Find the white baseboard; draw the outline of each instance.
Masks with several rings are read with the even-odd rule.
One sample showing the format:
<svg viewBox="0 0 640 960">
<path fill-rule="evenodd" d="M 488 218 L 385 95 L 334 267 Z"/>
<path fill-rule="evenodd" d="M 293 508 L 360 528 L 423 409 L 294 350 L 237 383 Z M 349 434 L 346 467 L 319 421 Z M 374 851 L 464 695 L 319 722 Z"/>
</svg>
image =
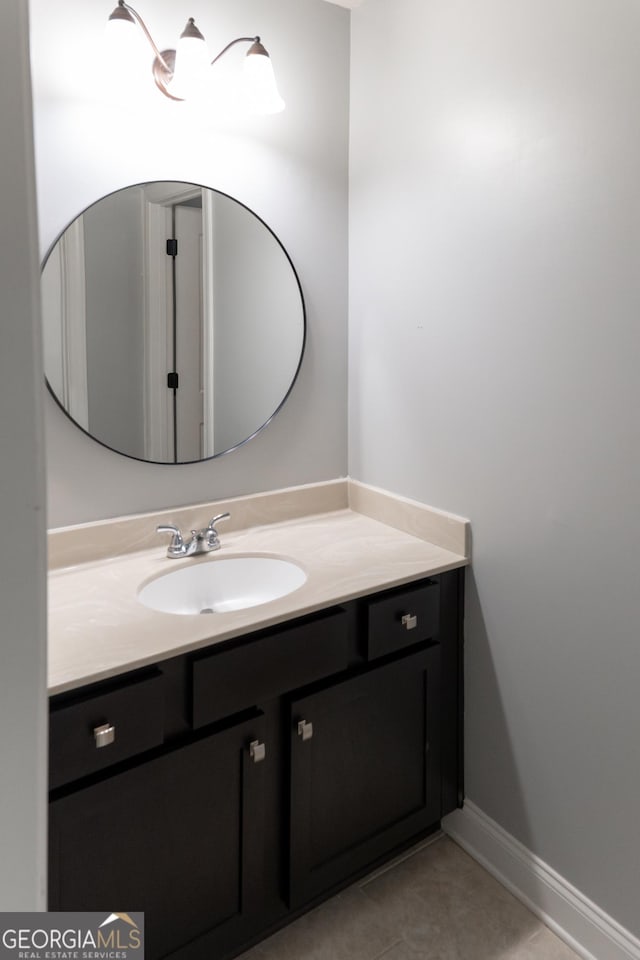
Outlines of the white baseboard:
<svg viewBox="0 0 640 960">
<path fill-rule="evenodd" d="M 509 834 L 471 802 L 466 801 L 463 809 L 456 811 L 443 819 L 441 828 L 520 900 L 579 955 L 586 960 L 640 960 L 640 940 L 624 928 L 549 866 Z"/>
</svg>

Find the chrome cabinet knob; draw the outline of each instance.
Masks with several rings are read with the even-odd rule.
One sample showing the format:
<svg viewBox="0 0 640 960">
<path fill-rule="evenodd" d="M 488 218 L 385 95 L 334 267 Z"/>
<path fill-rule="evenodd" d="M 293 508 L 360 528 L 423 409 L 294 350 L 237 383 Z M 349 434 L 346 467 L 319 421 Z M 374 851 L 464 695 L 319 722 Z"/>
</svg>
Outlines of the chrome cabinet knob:
<svg viewBox="0 0 640 960">
<path fill-rule="evenodd" d="M 266 746 L 258 740 L 254 740 L 249 745 L 250 758 L 256 763 L 262 762 L 265 758 L 266 754 Z"/>
<path fill-rule="evenodd" d="M 297 727 L 297 732 L 304 742 L 305 741 L 310 740 L 313 736 L 313 726 L 312 722 L 308 722 L 304 720 L 299 720 Z"/>
<path fill-rule="evenodd" d="M 115 726 L 108 723 L 106 723 L 94 728 L 93 732 L 96 748 L 99 749 L 107 746 L 111 744 L 115 741 Z"/>
<path fill-rule="evenodd" d="M 409 614 L 405 614 L 407 615 L 402 616 L 401 623 L 403 627 L 407 630 L 411 630 L 417 627 L 417 616 Z"/>
</svg>

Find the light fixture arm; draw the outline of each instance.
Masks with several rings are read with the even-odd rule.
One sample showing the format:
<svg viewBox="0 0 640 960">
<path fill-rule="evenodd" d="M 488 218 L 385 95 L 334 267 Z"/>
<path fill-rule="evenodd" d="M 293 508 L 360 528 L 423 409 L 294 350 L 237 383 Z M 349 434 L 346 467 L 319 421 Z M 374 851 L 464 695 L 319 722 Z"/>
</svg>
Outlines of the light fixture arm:
<svg viewBox="0 0 640 960">
<path fill-rule="evenodd" d="M 230 48 L 239 43 L 260 43 L 260 36 L 254 37 L 241 37 L 234 40 L 227 44 L 214 58 L 209 65 L 215 64 Z"/>
<path fill-rule="evenodd" d="M 157 53 L 153 66 L 153 74 L 157 86 L 164 95 L 170 99 L 181 100 L 180 96 L 175 96 L 171 91 L 169 85 L 174 73 L 176 53 L 173 49 L 167 49 Z M 266 55 L 266 51 L 262 45 L 258 36 L 252 37 L 239 37 L 227 44 L 212 60 L 209 65 L 212 66 L 220 60 L 231 48 L 240 43 L 246 43 L 251 45 L 249 52 L 258 52 Z M 154 53 L 157 48 L 153 43 Z M 125 7 L 129 6 L 121 0 Z"/>
<path fill-rule="evenodd" d="M 159 49 L 152 37 L 150 32 L 140 14 L 131 6 L 123 0 L 118 0 L 118 6 L 128 11 L 135 19 L 141 28 L 151 47 L 155 56 L 160 62 L 163 68 L 170 73 L 173 71 L 164 58 L 162 53 Z"/>
</svg>

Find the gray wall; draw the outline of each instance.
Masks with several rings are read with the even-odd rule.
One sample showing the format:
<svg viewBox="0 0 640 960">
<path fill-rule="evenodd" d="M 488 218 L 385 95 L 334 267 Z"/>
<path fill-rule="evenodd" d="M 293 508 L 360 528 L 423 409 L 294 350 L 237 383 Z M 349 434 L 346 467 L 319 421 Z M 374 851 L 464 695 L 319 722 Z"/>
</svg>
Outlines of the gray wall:
<svg viewBox="0 0 640 960">
<path fill-rule="evenodd" d="M 4 74 L 12 80 L 0 85 L 0 121 L 3 139 L 0 184 L 0 221 L 9 231 L 0 259 L 0 448 L 2 452 L 0 471 L 0 526 L 4 538 L 0 557 L 0 911 L 44 909 L 46 865 L 46 757 L 44 453 L 42 439 L 42 368 L 39 320 L 39 293 L 26 5 L 22 0 L 5 0 L 0 6 L 0 53 Z"/>
<path fill-rule="evenodd" d="M 193 0 L 189 11 L 209 39 L 212 52 L 233 36 L 260 34 L 270 52 L 287 109 L 273 117 L 217 120 L 212 114 L 164 100 L 150 84 L 146 95 L 123 104 L 110 102 L 96 71 L 96 50 L 108 12 L 81 0 L 31 0 L 36 158 L 42 251 L 78 212 L 104 194 L 130 183 L 153 179 L 187 180 L 215 187 L 243 201 L 269 224 L 289 251 L 301 278 L 307 303 L 310 334 L 303 369 L 287 405 L 269 427 L 243 448 L 210 463 L 177 467 L 147 465 L 110 453 L 76 431 L 51 400 L 46 403 L 50 522 L 52 526 L 341 476 L 347 472 L 346 406 L 347 200 L 349 52 L 349 11 L 320 0 L 223 0 L 213 6 L 205 0 Z M 171 46 L 183 25 L 171 0 L 157 0 L 143 13 L 160 46 Z"/>
<path fill-rule="evenodd" d="M 486 0 L 368 0 L 352 14 L 350 449 L 352 476 L 472 518 L 474 565 L 468 592 L 466 665 L 466 794 L 482 809 L 637 936 L 640 835 L 635 826 L 640 779 L 637 738 L 640 727 L 637 552 L 640 541 L 638 379 L 640 295 L 640 124 L 638 120 L 640 7 L 635 0 Z"/>
</svg>

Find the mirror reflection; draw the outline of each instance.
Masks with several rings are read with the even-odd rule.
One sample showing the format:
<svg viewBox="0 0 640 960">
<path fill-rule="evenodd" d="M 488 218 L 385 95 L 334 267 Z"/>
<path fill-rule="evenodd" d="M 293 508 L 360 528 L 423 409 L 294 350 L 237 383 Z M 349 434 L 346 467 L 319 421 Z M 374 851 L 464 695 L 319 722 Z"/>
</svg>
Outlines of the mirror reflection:
<svg viewBox="0 0 640 960">
<path fill-rule="evenodd" d="M 305 340 L 305 308 L 298 277 L 282 244 L 266 224 L 241 203 L 220 192 L 196 185 L 176 182 L 151 182 L 128 187 L 99 200 L 71 223 L 51 249 L 42 271 L 45 371 L 52 394 L 75 423 L 103 445 L 128 456 L 157 463 L 188 463 L 223 454 L 253 436 L 273 417 L 289 394 L 300 366 Z"/>
</svg>

